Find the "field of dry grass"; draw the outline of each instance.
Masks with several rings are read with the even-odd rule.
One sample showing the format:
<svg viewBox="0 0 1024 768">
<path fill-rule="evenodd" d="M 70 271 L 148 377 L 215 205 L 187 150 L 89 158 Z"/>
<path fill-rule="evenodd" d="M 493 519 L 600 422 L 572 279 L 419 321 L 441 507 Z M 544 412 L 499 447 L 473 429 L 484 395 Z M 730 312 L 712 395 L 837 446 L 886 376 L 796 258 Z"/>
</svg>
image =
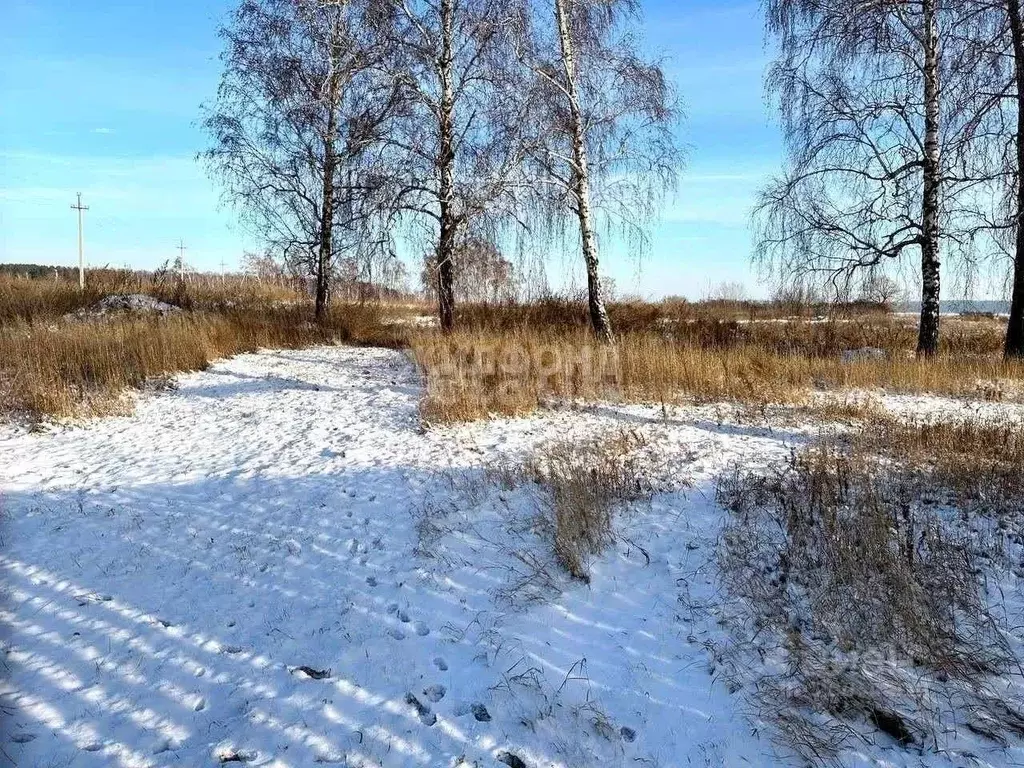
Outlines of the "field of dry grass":
<svg viewBox="0 0 1024 768">
<path fill-rule="evenodd" d="M 1024 365 L 1004 362 L 998 352 L 998 328 L 988 321 L 948 323 L 950 343 L 962 344 L 962 351 L 948 350 L 931 361 L 912 356 L 913 331 L 905 332 L 900 318 L 874 319 L 874 329 L 848 323 L 792 321 L 742 325 L 744 339 L 719 341 L 717 325 L 709 325 L 708 335 L 679 338 L 670 328 L 621 333 L 614 348 L 602 347 L 583 329 L 520 328 L 502 331 L 460 331 L 446 338 L 434 333 L 415 333 L 409 341 L 428 385 L 423 410 L 427 420 L 440 422 L 478 419 L 490 414 L 521 415 L 552 399 L 615 399 L 660 403 L 705 402 L 732 400 L 757 404 L 802 402 L 815 390 L 881 389 L 903 393 L 928 393 L 983 399 L 1013 399 L 1020 396 Z M 880 355 L 844 361 L 843 352 L 869 346 L 883 351 Z"/>
<path fill-rule="evenodd" d="M 1022 426 L 963 421 L 923 424 L 876 416 L 851 434 L 826 435 L 773 470 L 739 468 L 719 481 L 718 500 L 731 513 L 720 545 L 719 564 L 730 599 L 727 622 L 732 628 L 732 642 L 720 651 L 757 713 L 775 724 L 785 745 L 812 763 L 827 764 L 839 750 L 859 740 L 856 722 L 866 720 L 904 746 L 926 745 L 958 718 L 969 731 L 1001 744 L 1009 734 L 1024 735 L 1024 699 L 1018 686 L 1006 684 L 999 675 L 1021 670 L 1013 646 L 1015 631 L 1001 603 L 1007 597 L 991 587 L 1019 568 L 1021 514 L 1024 484 L 1020 470 L 1024 440 Z"/>
<path fill-rule="evenodd" d="M 163 272 L 146 273 L 112 269 L 89 270 L 85 291 L 80 290 L 76 281 L 21 277 L 0 273 L 0 324 L 16 321 L 40 322 L 57 320 L 70 313 L 91 307 L 104 296 L 120 294 L 143 294 L 188 309 L 217 309 L 229 304 L 249 307 L 298 302 L 302 297 L 296 287 L 283 282 L 263 281 L 240 276 L 188 275 L 183 283 L 176 274 Z"/>
<path fill-rule="evenodd" d="M 609 307 L 619 337 L 614 348 L 595 344 L 587 328 L 585 306 L 581 301 L 555 297 L 518 305 L 465 305 L 458 310 L 459 331 L 448 336 L 416 323 L 394 321 L 431 311 L 426 305 L 366 303 L 336 305 L 325 324 L 312 325 L 309 301 L 294 286 L 236 278 L 201 277 L 182 282 L 174 275 L 96 270 L 83 293 L 74 282 L 0 276 L 0 407 L 6 412 L 60 417 L 103 413 L 124 408 L 123 391 L 181 371 L 200 369 L 215 358 L 263 347 L 345 342 L 409 347 L 424 376 L 427 390 L 422 409 L 428 422 L 448 422 L 529 413 L 550 399 L 613 399 L 667 403 L 731 400 L 757 404 L 802 402 L 814 390 L 876 389 L 990 399 L 1019 398 L 1024 365 L 1002 363 L 1000 322 L 988 318 L 947 320 L 943 329 L 943 353 L 933 360 L 914 359 L 915 318 L 892 315 L 872 306 L 827 307 L 729 302 L 618 302 Z M 89 321 L 65 317 L 89 308 L 105 295 L 143 293 L 187 310 L 168 317 L 113 316 Z M 873 356 L 843 361 L 844 352 L 866 348 L 881 350 Z"/>
<path fill-rule="evenodd" d="M 125 391 L 167 381 L 176 373 L 203 369 L 214 359 L 268 347 L 290 348 L 329 343 L 399 344 L 395 331 L 382 323 L 380 307 L 373 304 L 336 304 L 325 322 L 314 325 L 309 304 L 288 288 L 245 281 L 155 282 L 125 273 L 90 273 L 90 286 L 83 294 L 74 283 L 0 277 L 0 413 L 31 418 L 89 416 L 121 412 L 130 407 Z M 166 316 L 130 314 L 65 319 L 67 313 L 88 309 L 105 295 L 141 292 L 185 309 Z"/>
</svg>

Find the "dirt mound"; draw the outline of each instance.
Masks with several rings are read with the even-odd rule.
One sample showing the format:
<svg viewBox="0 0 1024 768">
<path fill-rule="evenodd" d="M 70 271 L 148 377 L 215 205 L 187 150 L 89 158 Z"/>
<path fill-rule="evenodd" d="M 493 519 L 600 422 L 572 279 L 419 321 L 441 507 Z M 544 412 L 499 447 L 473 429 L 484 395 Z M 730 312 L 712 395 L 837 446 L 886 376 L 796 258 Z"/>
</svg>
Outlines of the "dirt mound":
<svg viewBox="0 0 1024 768">
<path fill-rule="evenodd" d="M 181 311 L 180 307 L 161 301 L 151 296 L 143 294 L 113 294 L 106 296 L 89 308 L 84 308 L 65 316 L 65 319 L 81 320 L 107 316 L 113 314 L 127 313 L 136 314 L 157 314 L 164 316 Z"/>
</svg>

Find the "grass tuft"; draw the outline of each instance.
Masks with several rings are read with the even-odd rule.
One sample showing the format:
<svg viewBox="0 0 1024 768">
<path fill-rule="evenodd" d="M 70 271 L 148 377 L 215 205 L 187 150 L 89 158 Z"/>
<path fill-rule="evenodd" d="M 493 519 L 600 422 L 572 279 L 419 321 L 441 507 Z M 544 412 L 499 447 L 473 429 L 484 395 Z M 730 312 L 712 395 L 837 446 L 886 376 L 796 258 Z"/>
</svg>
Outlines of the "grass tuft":
<svg viewBox="0 0 1024 768">
<path fill-rule="evenodd" d="M 614 542 L 614 514 L 623 504 L 649 498 L 652 490 L 643 478 L 634 452 L 645 444 L 643 437 L 634 431 L 616 431 L 583 440 L 557 441 L 544 445 L 523 465 L 512 470 L 492 471 L 492 478 L 505 487 L 513 487 L 527 482 L 535 484 L 539 490 L 536 528 L 541 537 L 549 542 L 556 560 L 574 579 L 590 582 L 590 561 Z"/>
</svg>

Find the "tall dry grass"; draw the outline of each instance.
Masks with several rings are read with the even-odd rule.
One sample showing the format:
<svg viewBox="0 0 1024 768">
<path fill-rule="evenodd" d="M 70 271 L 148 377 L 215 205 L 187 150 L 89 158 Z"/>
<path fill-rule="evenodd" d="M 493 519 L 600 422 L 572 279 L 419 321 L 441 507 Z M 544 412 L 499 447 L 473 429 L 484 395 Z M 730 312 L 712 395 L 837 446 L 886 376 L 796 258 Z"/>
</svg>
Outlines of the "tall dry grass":
<svg viewBox="0 0 1024 768">
<path fill-rule="evenodd" d="M 681 298 L 667 298 L 659 301 L 625 300 L 608 303 L 607 309 L 614 328 L 620 333 L 630 333 L 660 328 L 690 325 L 761 323 L 784 319 L 801 319 L 826 318 L 845 321 L 867 321 L 892 317 L 885 305 L 862 302 L 831 304 L 800 301 L 775 301 L 769 302 L 710 300 L 691 302 Z M 525 302 L 462 304 L 456 308 L 456 325 L 464 330 L 485 331 L 532 328 L 537 329 L 583 329 L 589 326 L 589 313 L 586 295 L 575 296 L 552 295 Z"/>
<path fill-rule="evenodd" d="M 737 470 L 721 479 L 716 498 L 730 513 L 719 551 L 720 575 L 729 595 L 722 618 L 732 635 L 719 654 L 759 715 L 775 724 L 785 745 L 813 763 L 832 763 L 839 750 L 861 744 L 865 727 L 874 727 L 904 746 L 938 750 L 960 726 L 1002 747 L 1024 737 L 1024 707 L 1017 630 L 1008 614 L 1008 595 L 998 585 L 1020 568 L 1024 483 L 1019 466 L 1024 452 L 1024 427 L 976 422 L 913 424 L 882 417 L 852 435 L 827 435 L 774 470 Z"/>
<path fill-rule="evenodd" d="M 538 532 L 550 541 L 556 560 L 572 577 L 590 583 L 590 561 L 615 541 L 613 519 L 617 508 L 624 503 L 649 498 L 652 490 L 641 480 L 640 469 L 632 454 L 644 442 L 638 433 L 621 431 L 597 436 L 585 441 L 559 441 L 544 446 L 519 470 L 519 477 L 536 484 L 542 491 L 537 520 Z"/>
<path fill-rule="evenodd" d="M 292 346 L 336 340 L 411 346 L 428 384 L 423 415 L 434 422 L 528 413 L 550 398 L 613 399 L 659 402 L 737 400 L 759 403 L 795 401 L 814 388 L 884 387 L 894 391 L 996 396 L 1017 386 L 1023 367 L 1000 362 L 1001 327 L 991 320 L 946 322 L 942 355 L 935 361 L 916 361 L 912 356 L 916 336 L 912 319 L 883 314 L 877 307 L 856 305 L 833 308 L 829 319 L 810 317 L 820 306 L 726 302 L 690 303 L 682 300 L 618 302 L 609 308 L 620 338 L 613 350 L 595 345 L 588 331 L 585 304 L 577 299 L 553 297 L 525 304 L 463 306 L 459 310 L 460 331 L 448 337 L 404 322 L 385 325 L 383 315 L 415 314 L 424 308 L 411 305 L 343 305 L 332 317 L 361 318 L 357 322 L 330 320 L 320 329 L 308 326 L 309 299 L 284 283 L 199 275 L 182 282 L 174 273 L 93 270 L 84 292 L 73 281 L 0 275 L 0 377 L 4 407 L 62 416 L 80 409 L 71 403 L 91 403 L 86 412 L 113 402 L 104 392 L 137 385 L 140 378 L 196 367 L 195 359 L 209 360 L 258 346 Z M 114 293 L 143 293 L 190 310 L 189 315 L 163 321 L 126 318 L 78 327 L 61 319 Z M 869 346 L 884 350 L 887 359 L 842 364 L 841 351 Z"/>
<path fill-rule="evenodd" d="M 56 320 L 67 314 L 91 307 L 103 297 L 113 294 L 146 294 L 165 302 L 192 309 L 213 309 L 244 306 L 263 306 L 300 301 L 303 297 L 294 287 L 282 282 L 261 281 L 240 276 L 189 275 L 183 282 L 172 272 L 141 272 L 111 269 L 97 269 L 88 271 L 86 287 L 82 291 L 75 280 L 21 277 L 0 272 L 0 324 L 16 321 L 41 322 Z"/>
<path fill-rule="evenodd" d="M 924 361 L 903 350 L 888 352 L 885 358 L 844 362 L 840 354 L 811 354 L 805 349 L 786 352 L 763 339 L 723 345 L 689 339 L 681 340 L 653 331 L 622 334 L 613 348 L 597 344 L 586 330 L 516 329 L 498 332 L 415 333 L 410 339 L 411 348 L 427 384 L 422 409 L 427 421 L 449 422 L 483 418 L 489 415 L 523 415 L 550 399 L 617 399 L 657 403 L 702 402 L 729 400 L 759 403 L 800 402 L 814 389 L 884 389 L 894 392 L 938 394 L 967 397 L 1012 397 L 1024 376 L 1024 364 L 1003 362 L 998 354 L 944 355 Z"/>
<path fill-rule="evenodd" d="M 180 372 L 202 370 L 214 359 L 264 348 L 290 348 L 337 342 L 395 345 L 399 340 L 380 321 L 380 310 L 375 304 L 336 306 L 325 323 L 313 324 L 307 307 L 229 309 L 221 312 L 183 312 L 164 318 L 122 317 L 100 320 L 43 324 L 21 320 L 0 325 L 0 413 L 28 415 L 33 418 L 101 415 L 126 409 L 125 390 L 142 387 L 146 382 Z"/>
</svg>

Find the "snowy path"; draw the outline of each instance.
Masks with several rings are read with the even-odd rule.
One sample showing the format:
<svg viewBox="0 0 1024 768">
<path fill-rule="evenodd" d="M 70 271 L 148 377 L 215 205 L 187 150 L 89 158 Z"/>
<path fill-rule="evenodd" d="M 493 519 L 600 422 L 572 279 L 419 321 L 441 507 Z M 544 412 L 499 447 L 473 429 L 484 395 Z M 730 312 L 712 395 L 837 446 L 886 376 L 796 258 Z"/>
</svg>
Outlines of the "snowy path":
<svg viewBox="0 0 1024 768">
<path fill-rule="evenodd" d="M 44 434 L 0 431 L 0 573 L 4 582 L 1 764 L 53 766 L 204 766 L 231 758 L 255 765 L 495 766 L 521 759 L 528 765 L 775 765 L 769 743 L 752 734 L 736 699 L 716 679 L 703 645 L 710 628 L 695 607 L 712 595 L 708 562 L 718 517 L 709 500 L 712 477 L 734 460 L 760 461 L 783 454 L 801 435 L 719 424 L 698 408 L 665 422 L 654 409 L 614 407 L 422 432 L 415 413 L 420 392 L 410 365 L 401 354 L 385 350 L 326 348 L 241 356 L 181 379 L 179 391 L 142 399 L 134 415 Z M 526 575 L 515 552 L 537 546 L 516 522 L 529 514 L 516 494 L 471 493 L 480 464 L 519 455 L 541 441 L 624 426 L 644 433 L 659 474 L 677 485 L 625 521 L 629 538 L 597 563 L 590 587 L 561 581 L 549 598 L 524 607 L 509 599 Z M 296 668 L 330 672 L 320 680 Z"/>
</svg>

